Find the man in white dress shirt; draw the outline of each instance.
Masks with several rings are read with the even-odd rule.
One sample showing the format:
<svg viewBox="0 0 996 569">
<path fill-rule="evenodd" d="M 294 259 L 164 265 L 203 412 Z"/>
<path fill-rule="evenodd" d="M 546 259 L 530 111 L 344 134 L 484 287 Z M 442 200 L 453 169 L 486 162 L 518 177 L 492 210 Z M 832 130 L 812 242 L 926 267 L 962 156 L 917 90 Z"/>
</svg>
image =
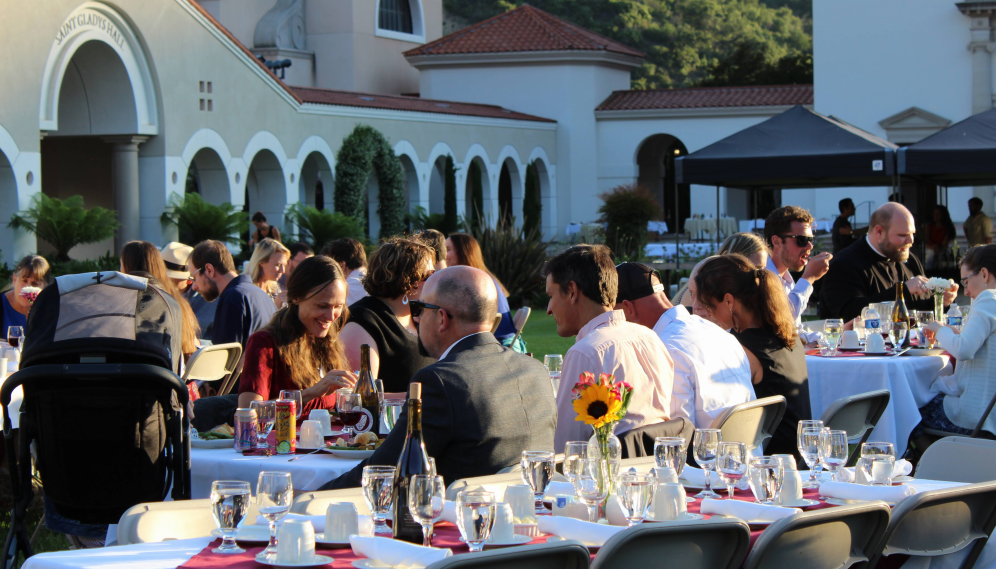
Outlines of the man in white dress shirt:
<svg viewBox="0 0 996 569">
<path fill-rule="evenodd" d="M 327 243 L 320 254 L 330 257 L 340 265 L 346 278 L 347 290 L 347 296 L 346 303 L 347 307 L 364 297 L 368 295 L 362 284 L 362 280 L 365 276 L 367 271 L 366 266 L 367 262 L 365 250 L 361 242 L 351 238 L 341 238 Z"/>
<path fill-rule="evenodd" d="M 689 313 L 683 305 L 673 306 L 668 299 L 658 273 L 652 267 L 639 263 L 622 263 L 616 267 L 619 281 L 616 309 L 623 311 L 628 321 L 650 328 L 660 337 L 674 363 L 674 383 L 670 406 L 671 418 L 684 417 L 693 422 L 696 428 L 708 428 L 723 409 L 755 399 L 749 362 L 741 345 L 734 337 L 711 322 Z"/>
<path fill-rule="evenodd" d="M 764 230 L 766 240 L 771 248 L 766 269 L 776 274 L 782 281 L 797 327 L 801 322 L 801 316 L 807 307 L 813 288 L 813 284 L 827 273 L 832 255 L 826 252 L 810 257 L 815 241 L 812 230 L 813 217 L 807 210 L 794 206 L 786 206 L 775 210 L 766 218 Z M 789 272 L 804 271 L 797 283 Z"/>
</svg>

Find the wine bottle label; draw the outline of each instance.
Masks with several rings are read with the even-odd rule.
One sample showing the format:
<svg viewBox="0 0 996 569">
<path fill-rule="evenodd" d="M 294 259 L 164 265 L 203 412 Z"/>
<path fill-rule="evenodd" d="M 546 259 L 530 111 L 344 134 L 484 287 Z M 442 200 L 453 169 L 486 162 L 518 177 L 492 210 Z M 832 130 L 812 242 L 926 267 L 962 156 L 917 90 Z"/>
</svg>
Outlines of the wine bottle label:
<svg viewBox="0 0 996 569">
<path fill-rule="evenodd" d="M 362 409 L 362 415 L 359 420 L 357 424 L 352 428 L 358 433 L 362 433 L 366 432 L 370 430 L 373 424 L 373 417 L 369 410 L 366 409 Z"/>
</svg>

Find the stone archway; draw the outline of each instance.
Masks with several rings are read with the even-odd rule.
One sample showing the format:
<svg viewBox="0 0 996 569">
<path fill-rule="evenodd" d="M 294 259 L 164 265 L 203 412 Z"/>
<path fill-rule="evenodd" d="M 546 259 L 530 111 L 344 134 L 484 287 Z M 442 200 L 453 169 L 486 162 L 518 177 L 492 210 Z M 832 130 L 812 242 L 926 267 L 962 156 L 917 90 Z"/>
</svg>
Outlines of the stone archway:
<svg viewBox="0 0 996 569">
<path fill-rule="evenodd" d="M 266 149 L 261 149 L 252 158 L 246 178 L 246 184 L 247 208 L 250 218 L 258 211 L 263 213 L 269 225 L 278 228 L 283 236 L 285 232 L 284 225 L 284 211 L 286 204 L 286 190 L 283 171 L 280 161 L 273 151 Z M 250 226 L 250 233 L 256 229 Z"/>
<path fill-rule="evenodd" d="M 658 202 L 670 232 L 682 231 L 684 222 L 691 214 L 691 202 L 689 184 L 676 184 L 674 163 L 677 157 L 688 155 L 687 149 L 679 139 L 669 134 L 658 134 L 649 137 L 642 142 L 637 153 L 636 160 L 639 172 L 638 183 L 648 189 Z"/>
<path fill-rule="evenodd" d="M 405 190 L 405 173 L 394 151 L 380 132 L 366 125 L 358 125 L 343 142 L 336 160 L 335 183 L 335 209 L 363 222 L 372 238 L 375 234 L 385 237 L 401 233 L 405 228 L 404 216 Z M 375 228 L 367 221 L 376 213 L 379 227 Z M 376 199 L 368 199 L 372 191 Z"/>
<path fill-rule="evenodd" d="M 321 152 L 316 151 L 309 154 L 303 162 L 298 182 L 299 182 L 298 202 L 314 208 L 322 205 L 317 209 L 332 210 L 332 199 L 333 178 L 332 167 L 326 158 Z M 322 203 L 317 203 L 320 197 Z"/>
<path fill-rule="evenodd" d="M 521 226 L 522 218 L 521 214 L 524 192 L 522 184 L 522 175 L 517 164 L 513 158 L 508 157 L 500 165 L 501 169 L 499 177 L 498 192 L 498 216 L 500 221 L 505 222 L 514 221 L 517 226 Z"/>
<path fill-rule="evenodd" d="M 7 218 L 0 225 L 0 249 L 4 254 L 3 261 L 12 266 L 17 263 L 17 259 L 12 257 L 19 254 L 11 250 L 18 238 L 17 232 L 7 226 L 10 214 L 19 210 L 17 185 L 12 163 L 5 153 L 0 149 L 0 211 L 6 212 Z"/>
<path fill-rule="evenodd" d="M 223 160 L 215 150 L 207 146 L 197 151 L 190 163 L 188 170 L 188 190 L 191 181 L 199 194 L 205 201 L 215 205 L 231 202 L 231 194 L 227 171 Z"/>
</svg>

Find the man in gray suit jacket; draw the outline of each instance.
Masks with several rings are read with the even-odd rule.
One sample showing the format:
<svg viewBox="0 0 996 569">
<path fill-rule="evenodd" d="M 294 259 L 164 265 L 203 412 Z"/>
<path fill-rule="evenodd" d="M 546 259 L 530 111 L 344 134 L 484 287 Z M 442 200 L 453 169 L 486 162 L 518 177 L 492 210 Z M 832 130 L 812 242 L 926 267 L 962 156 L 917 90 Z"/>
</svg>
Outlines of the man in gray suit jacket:
<svg viewBox="0 0 996 569">
<path fill-rule="evenodd" d="M 503 347 L 490 332 L 497 309 L 497 292 L 493 281 L 485 272 L 466 266 L 454 266 L 436 272 L 425 282 L 420 302 L 412 301 L 410 306 L 418 324 L 420 349 L 440 361 L 418 371 L 411 381 L 422 383 L 423 437 L 428 455 L 435 458 L 438 473 L 449 484 L 458 479 L 494 474 L 504 467 L 518 464 L 523 450 L 552 450 L 557 419 L 551 383 L 546 369 L 540 362 Z M 374 454 L 355 468 L 326 484 L 321 489 L 334 489 L 360 486 L 362 469 L 366 465 L 396 465 L 405 440 L 407 429 L 407 412 L 403 411 L 395 427 Z"/>
</svg>

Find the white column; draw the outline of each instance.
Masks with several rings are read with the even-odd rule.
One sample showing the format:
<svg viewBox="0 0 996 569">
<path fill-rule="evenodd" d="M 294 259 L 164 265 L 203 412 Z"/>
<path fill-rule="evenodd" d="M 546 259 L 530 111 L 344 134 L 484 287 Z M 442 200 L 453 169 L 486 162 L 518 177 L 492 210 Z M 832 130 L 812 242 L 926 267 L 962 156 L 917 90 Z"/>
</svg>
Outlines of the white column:
<svg viewBox="0 0 996 569">
<path fill-rule="evenodd" d="M 971 19 L 970 30 L 971 40 L 967 47 L 972 56 L 972 113 L 976 114 L 993 108 L 992 61 L 994 46 L 992 39 L 992 16 L 996 6 L 994 2 L 963 2 L 957 4 L 958 8 Z M 973 195 L 983 200 L 985 211 L 990 217 L 995 213 L 993 186 L 973 187 Z"/>
<path fill-rule="evenodd" d="M 148 140 L 148 136 L 121 136 L 119 137 L 104 137 L 105 142 L 112 144 L 112 176 L 117 218 L 120 224 L 115 240 L 116 251 L 120 251 L 124 244 L 130 241 L 141 239 L 139 172 L 138 146 Z"/>
</svg>

